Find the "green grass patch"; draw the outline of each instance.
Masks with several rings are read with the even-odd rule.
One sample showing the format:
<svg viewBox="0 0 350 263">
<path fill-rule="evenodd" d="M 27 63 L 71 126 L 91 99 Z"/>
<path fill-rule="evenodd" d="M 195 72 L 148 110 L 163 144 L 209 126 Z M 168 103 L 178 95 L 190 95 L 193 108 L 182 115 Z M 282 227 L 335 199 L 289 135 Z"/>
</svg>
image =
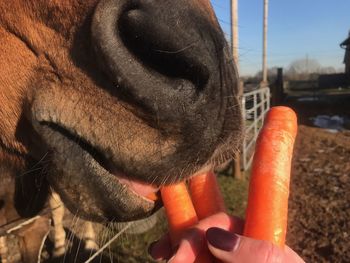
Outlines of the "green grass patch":
<svg viewBox="0 0 350 263">
<path fill-rule="evenodd" d="M 245 211 L 247 203 L 248 184 L 248 180 L 246 179 L 239 180 L 235 179 L 230 176 L 224 175 L 226 176 L 219 176 L 218 179 L 223 195 L 225 202 L 227 208 L 229 213 L 243 218 L 245 215 Z"/>
</svg>

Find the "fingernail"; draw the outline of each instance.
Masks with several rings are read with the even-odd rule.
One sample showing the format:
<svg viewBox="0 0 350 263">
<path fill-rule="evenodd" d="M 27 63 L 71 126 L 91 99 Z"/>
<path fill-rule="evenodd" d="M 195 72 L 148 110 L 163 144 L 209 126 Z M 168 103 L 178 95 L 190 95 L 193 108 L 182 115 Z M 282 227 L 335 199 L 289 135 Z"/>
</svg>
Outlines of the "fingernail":
<svg viewBox="0 0 350 263">
<path fill-rule="evenodd" d="M 179 249 L 180 245 L 179 244 L 177 245 L 174 247 L 173 246 L 173 250 L 174 256 L 176 254 Z"/>
<path fill-rule="evenodd" d="M 158 241 L 155 241 L 151 243 L 148 248 L 148 254 L 153 257 L 152 252 L 155 245 Z"/>
<path fill-rule="evenodd" d="M 226 251 L 231 251 L 235 250 L 238 246 L 239 242 L 239 236 L 219 228 L 213 227 L 214 228 L 209 228 L 206 232 L 206 238 L 209 243 L 209 244 L 218 249 Z"/>
<path fill-rule="evenodd" d="M 167 263 L 171 263 L 175 257 L 176 254 L 179 248 L 179 245 L 175 246 L 173 249 L 174 255 L 169 259 L 168 259 Z"/>
<path fill-rule="evenodd" d="M 159 244 L 159 240 L 158 240 L 151 243 L 148 248 L 148 254 L 156 261 L 162 261 L 169 260 L 170 257 L 178 250 L 179 246 L 177 246 L 173 249 L 169 248 L 169 251 L 164 251 L 162 244 Z"/>
<path fill-rule="evenodd" d="M 155 249 L 153 248 L 157 245 L 158 241 L 158 240 L 153 242 L 149 245 L 148 250 L 148 254 L 156 261 L 160 261 L 164 260 L 164 258 L 156 253 L 155 253 L 153 249 Z"/>
</svg>

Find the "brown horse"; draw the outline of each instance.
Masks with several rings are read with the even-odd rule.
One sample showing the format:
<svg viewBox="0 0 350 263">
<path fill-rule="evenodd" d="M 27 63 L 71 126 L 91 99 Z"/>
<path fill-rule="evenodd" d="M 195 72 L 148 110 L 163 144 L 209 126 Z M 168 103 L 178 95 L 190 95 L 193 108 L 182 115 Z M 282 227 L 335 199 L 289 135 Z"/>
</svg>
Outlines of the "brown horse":
<svg viewBox="0 0 350 263">
<path fill-rule="evenodd" d="M 224 37 L 208 0 L 14 0 L 0 2 L 0 173 L 11 173 L 15 181 L 15 206 L 20 216 L 31 216 L 41 210 L 47 199 L 50 187 L 57 191 L 68 208 L 82 217 L 96 221 L 128 221 L 148 216 L 158 209 L 158 204 L 144 197 L 158 190 L 160 186 L 185 179 L 199 172 L 211 169 L 232 157 L 239 144 L 241 136 L 241 117 L 237 94 L 237 75 Z"/>
</svg>

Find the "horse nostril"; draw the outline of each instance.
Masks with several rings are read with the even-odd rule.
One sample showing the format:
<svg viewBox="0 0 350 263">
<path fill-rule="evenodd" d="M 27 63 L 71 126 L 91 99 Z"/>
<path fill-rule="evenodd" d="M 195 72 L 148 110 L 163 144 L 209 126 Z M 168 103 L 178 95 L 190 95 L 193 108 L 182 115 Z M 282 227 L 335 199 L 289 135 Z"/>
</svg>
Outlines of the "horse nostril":
<svg viewBox="0 0 350 263">
<path fill-rule="evenodd" d="M 148 8 L 130 9 L 122 14 L 118 22 L 118 27 L 122 41 L 131 53 L 146 67 L 170 78 L 182 79 L 186 79 L 192 82 L 197 90 L 202 90 L 207 84 L 209 77 L 209 73 L 207 68 L 202 62 L 200 57 L 196 55 L 193 51 L 200 47 L 200 39 L 194 37 L 188 37 L 183 27 L 176 26 L 176 20 L 167 19 L 166 17 L 161 17 L 154 14 L 155 10 Z"/>
<path fill-rule="evenodd" d="M 221 99 L 218 92 L 223 92 L 219 89 L 224 88 L 222 80 L 226 73 L 222 71 L 223 54 L 223 34 L 207 17 L 199 12 L 186 0 L 117 0 L 100 1 L 95 11 L 92 23 L 92 39 L 93 45 L 99 65 L 116 85 L 115 93 L 121 98 L 137 106 L 137 113 L 142 112 L 144 118 L 151 119 L 150 122 L 169 127 L 168 123 L 181 126 L 199 118 L 203 123 L 207 123 L 207 112 L 214 116 L 219 115 Z"/>
</svg>

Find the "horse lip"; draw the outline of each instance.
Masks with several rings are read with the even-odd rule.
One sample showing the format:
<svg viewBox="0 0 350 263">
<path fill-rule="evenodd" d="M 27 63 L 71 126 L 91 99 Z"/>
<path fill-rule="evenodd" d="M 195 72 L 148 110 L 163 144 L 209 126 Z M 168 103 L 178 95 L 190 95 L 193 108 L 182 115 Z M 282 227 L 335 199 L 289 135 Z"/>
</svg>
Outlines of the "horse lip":
<svg viewBox="0 0 350 263">
<path fill-rule="evenodd" d="M 91 157 L 93 159 L 98 163 L 98 165 L 108 173 L 116 177 L 119 183 L 124 185 L 135 195 L 144 199 L 148 202 L 152 201 L 145 197 L 148 194 L 144 195 L 138 194 L 138 191 L 134 188 L 139 188 L 142 184 L 146 186 L 148 182 L 142 182 L 133 180 L 127 177 L 127 175 L 123 172 L 114 164 L 104 156 L 102 152 L 98 150 L 87 141 L 83 138 L 79 138 L 78 136 L 74 135 L 76 133 L 70 131 L 64 127 L 54 123 L 40 122 L 41 125 L 44 125 L 68 138 L 71 142 L 79 145 L 82 150 L 88 153 Z M 151 190 L 154 193 L 158 191 L 159 187 L 154 186 L 154 187 L 149 184 L 149 188 L 148 190 L 151 194 Z"/>
<path fill-rule="evenodd" d="M 117 214 L 119 210 L 124 211 L 120 221 L 127 221 L 143 218 L 152 214 L 161 207 L 161 200 L 153 201 L 137 193 L 125 184 L 122 183 L 118 178 L 122 173 L 107 169 L 100 164 L 89 151 L 87 151 L 77 142 L 65 134 L 54 129 L 44 121 L 35 121 L 34 119 L 33 124 L 36 130 L 40 133 L 50 149 L 55 153 L 53 158 L 59 158 L 54 165 L 64 171 L 61 173 L 70 173 L 69 168 L 63 165 L 66 169 L 62 168 L 60 164 L 66 162 L 71 162 L 71 165 L 77 166 L 81 169 L 75 169 L 75 173 L 71 172 L 73 176 L 77 176 L 83 181 L 87 178 L 95 182 L 83 182 L 82 188 L 91 193 L 96 186 L 102 194 L 106 188 L 106 195 L 101 198 L 105 201 L 97 200 L 96 204 L 100 203 L 105 204 L 107 208 L 103 208 L 102 211 L 107 211 L 107 216 L 90 216 L 88 212 L 81 211 L 83 217 L 97 221 L 119 221 Z M 70 148 L 78 149 L 80 157 L 73 154 L 67 158 L 64 155 L 68 152 Z M 93 198 L 89 198 L 88 202 L 95 202 L 94 198 L 98 199 L 102 197 L 93 195 Z M 61 177 L 60 179 L 53 178 L 55 180 L 72 180 Z M 124 204 L 130 202 L 130 208 Z M 78 170 L 81 174 L 75 174 Z M 56 189 L 60 194 L 60 189 Z M 77 209 L 71 205 L 72 209 Z M 84 174 L 87 170 L 88 175 Z M 75 199 L 72 203 L 77 202 Z M 86 202 L 86 198 L 82 200 Z M 69 178 L 69 175 L 64 176 Z M 91 186 L 87 189 L 86 186 Z M 130 212 L 130 217 L 127 216 Z"/>
</svg>

